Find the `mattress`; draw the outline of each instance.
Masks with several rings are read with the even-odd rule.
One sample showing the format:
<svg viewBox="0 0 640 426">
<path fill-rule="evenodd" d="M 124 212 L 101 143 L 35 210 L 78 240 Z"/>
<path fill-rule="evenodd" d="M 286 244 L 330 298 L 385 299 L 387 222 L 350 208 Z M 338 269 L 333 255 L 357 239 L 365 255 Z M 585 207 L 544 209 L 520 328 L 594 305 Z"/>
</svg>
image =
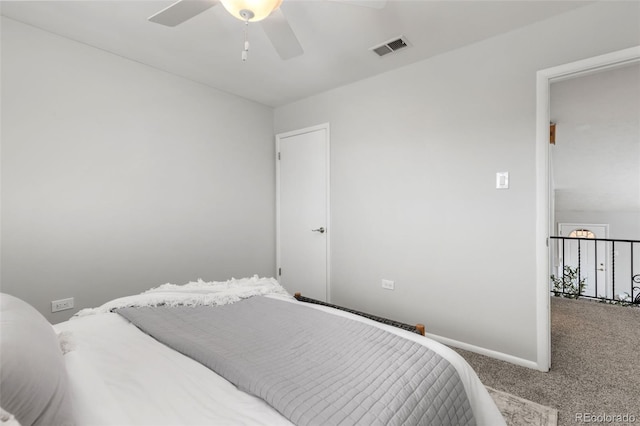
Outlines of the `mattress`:
<svg viewBox="0 0 640 426">
<path fill-rule="evenodd" d="M 82 313 L 77 317 L 54 326 L 65 349 L 64 357 L 71 391 L 74 416 L 78 425 L 289 425 L 293 424 L 264 400 L 243 391 L 204 365 L 161 343 L 139 329 L 127 320 L 111 310 L 117 307 L 159 305 L 171 304 L 172 298 L 154 293 L 152 304 L 148 295 L 142 303 L 134 298 L 127 298 L 107 304 L 101 308 Z M 332 315 L 367 324 L 424 346 L 447 360 L 455 369 L 463 386 L 477 424 L 499 426 L 505 423 L 495 404 L 471 367 L 453 350 L 428 338 L 342 311 L 323 306 L 306 304 L 297 301 L 282 291 L 260 291 L 253 287 L 251 291 L 242 295 L 238 300 L 258 294 L 287 303 L 297 304 Z M 190 298 L 181 294 L 179 305 L 219 304 L 217 302 L 203 303 L 203 297 Z M 225 303 L 234 303 L 235 299 L 224 296 Z"/>
</svg>

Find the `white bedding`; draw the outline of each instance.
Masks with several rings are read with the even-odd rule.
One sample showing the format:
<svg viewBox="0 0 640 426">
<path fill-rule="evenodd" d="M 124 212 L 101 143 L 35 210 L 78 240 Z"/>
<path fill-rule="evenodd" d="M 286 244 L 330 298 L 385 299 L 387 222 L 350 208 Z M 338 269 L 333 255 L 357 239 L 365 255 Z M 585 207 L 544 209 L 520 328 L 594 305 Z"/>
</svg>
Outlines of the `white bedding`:
<svg viewBox="0 0 640 426">
<path fill-rule="evenodd" d="M 289 421 L 261 400 L 243 392 L 204 366 L 165 346 L 139 330 L 118 314 L 107 312 L 103 309 L 84 313 L 92 313 L 56 325 L 55 329 L 64 335 L 70 350 L 64 355 L 72 391 L 74 412 L 78 425 L 292 425 Z M 498 426 L 506 424 L 489 394 L 469 365 L 454 351 L 439 343 L 419 335 L 348 313 L 323 306 L 304 304 L 309 307 L 371 324 L 425 345 L 447 359 L 458 371 L 467 392 L 478 425 Z M 262 294 L 295 303 L 301 303 L 275 288 Z M 194 294 L 203 294 L 202 285 L 198 289 Z M 139 301 L 150 300 L 142 294 Z"/>
</svg>

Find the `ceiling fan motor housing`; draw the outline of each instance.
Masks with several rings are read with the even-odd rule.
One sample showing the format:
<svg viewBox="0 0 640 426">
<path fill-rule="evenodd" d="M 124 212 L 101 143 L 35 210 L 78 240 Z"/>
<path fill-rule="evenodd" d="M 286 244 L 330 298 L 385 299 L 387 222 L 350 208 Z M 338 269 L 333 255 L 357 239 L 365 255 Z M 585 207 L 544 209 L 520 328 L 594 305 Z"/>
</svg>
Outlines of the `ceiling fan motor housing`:
<svg viewBox="0 0 640 426">
<path fill-rule="evenodd" d="M 283 0 L 221 0 L 221 2 L 228 12 L 235 17 L 243 21 L 255 22 L 263 20 L 279 7 Z"/>
</svg>

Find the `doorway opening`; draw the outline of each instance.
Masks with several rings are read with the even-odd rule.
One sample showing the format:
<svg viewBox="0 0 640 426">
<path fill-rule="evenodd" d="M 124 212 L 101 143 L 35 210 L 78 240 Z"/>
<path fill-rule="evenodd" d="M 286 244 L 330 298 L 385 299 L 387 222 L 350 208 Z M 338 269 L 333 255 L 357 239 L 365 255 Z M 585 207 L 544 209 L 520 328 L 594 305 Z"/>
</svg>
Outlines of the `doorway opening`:
<svg viewBox="0 0 640 426">
<path fill-rule="evenodd" d="M 552 185 L 553 181 L 550 153 L 550 124 L 552 120 L 550 109 L 551 84 L 562 81 L 640 62 L 640 46 L 619 51 L 543 70 L 537 72 L 536 175 L 536 230 L 537 288 L 536 295 L 537 317 L 537 369 L 547 372 L 551 365 L 551 336 L 549 275 L 551 263 L 551 243 L 550 238 L 553 234 L 556 221 L 554 206 L 556 202 Z M 562 129 L 556 124 L 556 131 Z"/>
</svg>

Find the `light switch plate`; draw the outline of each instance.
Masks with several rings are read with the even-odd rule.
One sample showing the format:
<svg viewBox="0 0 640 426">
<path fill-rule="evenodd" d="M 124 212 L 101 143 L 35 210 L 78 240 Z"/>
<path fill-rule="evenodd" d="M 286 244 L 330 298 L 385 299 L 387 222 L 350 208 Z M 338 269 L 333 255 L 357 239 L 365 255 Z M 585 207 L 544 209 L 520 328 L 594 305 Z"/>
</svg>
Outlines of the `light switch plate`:
<svg viewBox="0 0 640 426">
<path fill-rule="evenodd" d="M 496 175 L 496 189 L 508 189 L 509 187 L 509 172 L 497 172 Z"/>
</svg>

